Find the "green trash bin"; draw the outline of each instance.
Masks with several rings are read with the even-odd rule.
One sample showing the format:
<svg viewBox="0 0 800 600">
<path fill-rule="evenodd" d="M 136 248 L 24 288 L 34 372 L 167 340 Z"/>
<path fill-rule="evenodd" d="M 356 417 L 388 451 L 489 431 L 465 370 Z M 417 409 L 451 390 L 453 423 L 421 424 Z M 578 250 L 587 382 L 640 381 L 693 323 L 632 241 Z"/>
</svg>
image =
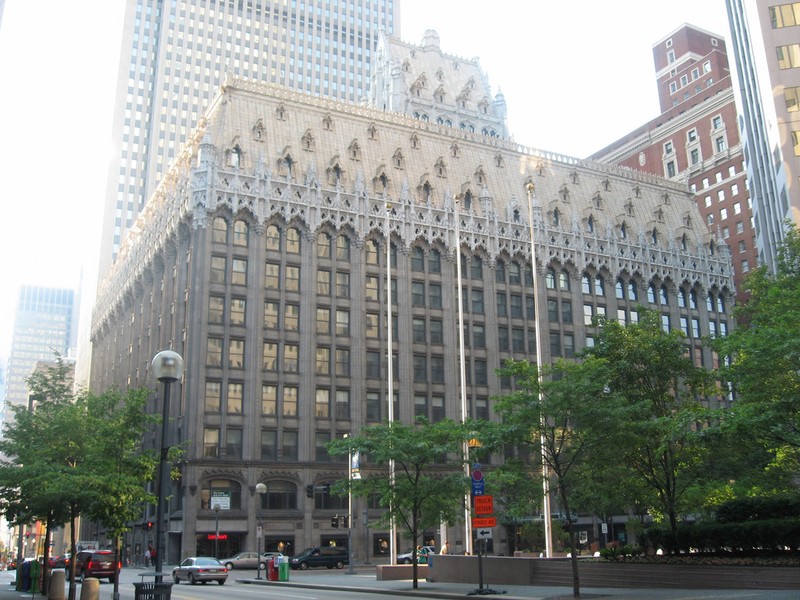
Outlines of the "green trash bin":
<svg viewBox="0 0 800 600">
<path fill-rule="evenodd" d="M 289 581 L 289 568 L 288 557 L 281 557 L 279 564 L 279 581 Z"/>
</svg>

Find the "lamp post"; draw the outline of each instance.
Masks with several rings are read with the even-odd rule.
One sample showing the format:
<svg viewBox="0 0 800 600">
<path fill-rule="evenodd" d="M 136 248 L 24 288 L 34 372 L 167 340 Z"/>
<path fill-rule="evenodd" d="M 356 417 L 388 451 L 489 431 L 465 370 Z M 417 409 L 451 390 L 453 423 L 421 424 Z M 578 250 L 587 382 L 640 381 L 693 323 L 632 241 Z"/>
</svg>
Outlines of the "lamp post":
<svg viewBox="0 0 800 600">
<path fill-rule="evenodd" d="M 218 559 L 219 557 L 219 535 L 220 537 L 219 528 L 219 519 L 220 505 L 216 503 L 213 508 L 215 512 L 215 527 L 214 550 L 214 557 Z"/>
<path fill-rule="evenodd" d="M 263 525 L 263 496 L 268 489 L 264 483 L 259 482 L 255 487 L 258 497 L 257 526 L 257 575 L 256 579 L 262 579 L 261 572 L 261 549 L 263 533 L 262 531 Z"/>
<path fill-rule="evenodd" d="M 536 253 L 534 229 L 534 212 L 532 199 L 535 189 L 533 182 L 529 182 L 525 185 L 528 205 L 531 250 L 532 282 L 534 299 L 536 355 L 537 376 L 540 383 L 542 378 L 542 345 L 539 298 L 536 268 Z M 552 544 L 549 478 L 549 470 L 547 465 L 544 438 L 544 432 L 540 438 L 541 443 L 543 487 L 543 517 L 545 541 L 545 556 L 551 559 L 553 550 Z M 545 415 L 541 415 L 541 420 L 545 419 Z M 541 388 L 539 394 L 541 395 Z"/>
<path fill-rule="evenodd" d="M 158 584 L 163 582 L 162 568 L 165 548 L 162 527 L 165 500 L 169 479 L 168 452 L 168 429 L 170 394 L 171 384 L 182 379 L 183 373 L 183 359 L 178 353 L 170 350 L 165 350 L 156 354 L 151 365 L 156 379 L 164 384 L 164 392 L 161 429 L 161 449 L 157 485 L 156 528 L 156 543 L 155 580 Z"/>
</svg>

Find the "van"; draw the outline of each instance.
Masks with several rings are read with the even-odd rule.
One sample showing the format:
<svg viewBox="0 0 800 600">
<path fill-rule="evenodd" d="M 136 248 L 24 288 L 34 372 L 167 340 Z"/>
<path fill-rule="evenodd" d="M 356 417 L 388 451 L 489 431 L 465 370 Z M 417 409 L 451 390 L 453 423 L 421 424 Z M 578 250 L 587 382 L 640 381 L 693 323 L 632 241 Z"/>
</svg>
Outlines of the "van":
<svg viewBox="0 0 800 600">
<path fill-rule="evenodd" d="M 305 570 L 311 567 L 325 567 L 329 569 L 335 568 L 340 569 L 349 564 L 349 556 L 346 548 L 334 546 L 326 546 L 324 547 L 313 547 L 307 548 L 300 553 L 290 558 L 289 563 L 291 568 Z"/>
</svg>

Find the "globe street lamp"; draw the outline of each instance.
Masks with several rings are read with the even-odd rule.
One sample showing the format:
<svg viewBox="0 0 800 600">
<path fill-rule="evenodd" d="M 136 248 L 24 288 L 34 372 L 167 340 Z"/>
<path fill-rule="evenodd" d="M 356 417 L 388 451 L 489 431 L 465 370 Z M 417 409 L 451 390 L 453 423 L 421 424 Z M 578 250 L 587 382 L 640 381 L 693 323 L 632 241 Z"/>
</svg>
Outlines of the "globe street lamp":
<svg viewBox="0 0 800 600">
<path fill-rule="evenodd" d="M 162 528 L 165 499 L 169 479 L 168 456 L 168 429 L 170 394 L 171 384 L 180 380 L 183 375 L 183 359 L 178 353 L 170 350 L 160 351 L 153 359 L 151 365 L 156 379 L 164 384 L 164 392 L 161 429 L 161 452 L 158 472 L 157 489 L 156 524 L 156 548 L 155 567 L 156 575 L 154 580 L 158 583 L 163 583 L 162 569 L 165 547 Z"/>
<path fill-rule="evenodd" d="M 261 572 L 261 551 L 263 532 L 263 496 L 268 489 L 264 483 L 259 482 L 255 487 L 255 490 L 259 497 L 258 501 L 257 522 L 257 575 L 256 579 L 262 579 Z"/>
</svg>

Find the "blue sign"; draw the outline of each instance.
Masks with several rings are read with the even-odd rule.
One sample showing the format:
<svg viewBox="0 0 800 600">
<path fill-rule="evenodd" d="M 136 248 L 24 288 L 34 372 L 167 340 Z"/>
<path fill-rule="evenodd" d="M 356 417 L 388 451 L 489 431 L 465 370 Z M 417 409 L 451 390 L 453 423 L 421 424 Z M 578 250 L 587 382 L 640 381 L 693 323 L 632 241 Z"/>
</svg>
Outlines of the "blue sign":
<svg viewBox="0 0 800 600">
<path fill-rule="evenodd" d="M 472 482 L 472 496 L 480 496 L 484 495 L 484 485 L 485 483 L 483 479 L 478 481 L 474 480 Z"/>
</svg>

